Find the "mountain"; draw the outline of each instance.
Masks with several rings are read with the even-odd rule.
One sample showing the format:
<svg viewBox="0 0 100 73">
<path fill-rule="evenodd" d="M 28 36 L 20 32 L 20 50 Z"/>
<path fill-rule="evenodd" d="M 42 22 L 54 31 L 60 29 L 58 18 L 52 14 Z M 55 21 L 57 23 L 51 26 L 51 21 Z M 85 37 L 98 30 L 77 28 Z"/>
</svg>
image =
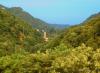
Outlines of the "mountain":
<svg viewBox="0 0 100 73">
<path fill-rule="evenodd" d="M 50 36 L 50 38 L 55 36 L 56 35 L 61 31 L 64 29 L 62 28 L 66 28 L 70 26 L 71 25 L 67 25 L 61 24 L 63 25 L 59 24 L 51 24 L 47 23 L 40 19 L 34 17 L 30 14 L 22 9 L 23 8 L 17 7 L 13 7 L 9 8 L 2 5 L 0 5 L 1 8 L 5 9 L 15 16 L 21 19 L 27 23 L 31 25 L 32 25 L 33 28 L 42 32 L 43 31 L 47 32 L 48 36 L 49 38 Z"/>
<path fill-rule="evenodd" d="M 90 16 L 88 19 L 79 25 L 75 25 L 67 28 L 64 28 L 65 26 L 63 26 L 62 25 L 63 31 L 60 31 L 58 34 L 60 35 L 57 35 L 51 38 L 48 42 L 44 42 L 43 35 L 43 31 L 41 32 L 39 27 L 37 30 L 37 26 L 33 28 L 33 25 L 29 24 L 27 20 L 26 22 L 25 19 L 15 15 L 10 12 L 8 8 L 6 8 L 1 5 L 0 8 L 0 73 L 100 73 L 100 13 Z M 46 33 L 44 30 L 44 38 L 46 38 Z M 23 9 L 18 8 L 18 11 L 20 11 Z M 57 28 L 61 27 L 61 26 L 57 25 L 56 29 Z M 56 24 L 54 25 L 52 25 L 52 27 L 56 26 Z M 52 28 L 51 32 L 52 32 L 54 28 Z"/>
<path fill-rule="evenodd" d="M 59 29 L 63 29 L 71 26 L 72 25 L 66 24 L 50 24 L 51 26 L 56 28 Z"/>
<path fill-rule="evenodd" d="M 60 35 L 56 37 L 51 41 L 48 43 L 46 48 L 50 47 L 49 48 L 55 47 L 63 43 L 64 44 L 68 47 L 77 47 L 84 43 L 87 47 L 88 46 L 95 48 L 100 48 L 100 13 L 98 13 L 96 14 L 91 16 L 85 21 L 81 24 L 79 25 L 75 25 L 68 28 L 63 31 L 64 32 L 59 33 Z"/>
<path fill-rule="evenodd" d="M 34 17 L 30 14 L 22 9 L 23 8 L 17 7 L 13 7 L 9 8 L 2 5 L 0 5 L 1 8 L 5 9 L 15 16 L 21 19 L 27 23 L 31 25 L 32 25 L 33 28 L 38 29 L 41 31 L 43 30 L 47 32 L 48 32 L 48 34 L 56 33 L 57 29 L 58 31 L 59 29 L 53 26 L 50 25 L 52 24 L 47 23 L 40 19 Z M 52 31 L 52 32 L 51 33 L 51 31 Z"/>
<path fill-rule="evenodd" d="M 36 28 L 42 30 L 45 28 L 47 31 L 48 27 L 48 24 L 45 22 L 39 19 L 35 18 L 27 12 L 22 9 L 23 8 L 17 7 L 13 7 L 8 9 L 11 13 L 12 11 L 12 14 L 22 19 L 28 23 L 29 24 L 33 26 L 33 28 Z"/>
<path fill-rule="evenodd" d="M 56 33 L 56 29 L 57 30 L 60 28 L 55 28 L 57 27 L 51 25 L 51 24 L 44 22 L 44 21 L 34 17 L 30 14 L 22 9 L 23 8 L 17 7 L 10 7 L 12 8 L 8 8 L 8 12 L 9 11 L 14 15 L 22 19 L 28 23 L 29 24 L 33 26 L 33 28 L 46 31 L 47 32 L 51 35 L 52 33 Z M 52 32 L 51 33 L 51 31 L 52 31 Z"/>
<path fill-rule="evenodd" d="M 0 4 L 0 8 L 4 9 L 8 9 L 8 8 Z"/>
<path fill-rule="evenodd" d="M 26 23 L 26 22 L 10 13 L 9 11 L 1 7 L 0 8 L 0 53 L 8 53 L 15 52 L 13 51 L 17 50 L 25 48 L 23 49 L 31 48 L 27 50 L 30 50 L 35 45 L 38 43 L 43 43 L 43 37 L 41 33 L 36 30 L 32 28 L 32 26 Z M 3 49 L 3 52 L 2 51 Z"/>
</svg>

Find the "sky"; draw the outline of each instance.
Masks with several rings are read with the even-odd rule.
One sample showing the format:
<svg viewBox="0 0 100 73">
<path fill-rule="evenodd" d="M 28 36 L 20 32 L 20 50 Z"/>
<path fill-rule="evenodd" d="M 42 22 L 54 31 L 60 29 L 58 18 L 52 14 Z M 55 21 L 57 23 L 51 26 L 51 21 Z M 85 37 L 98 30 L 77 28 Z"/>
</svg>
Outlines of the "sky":
<svg viewBox="0 0 100 73">
<path fill-rule="evenodd" d="M 100 0 L 0 0 L 0 4 L 1 4 L 8 7 L 22 7 L 24 10 L 25 11 L 29 12 L 32 16 L 43 20 L 48 23 L 55 24 L 72 24 L 72 25 L 81 23 L 82 22 L 91 15 L 96 13 L 100 12 Z"/>
</svg>

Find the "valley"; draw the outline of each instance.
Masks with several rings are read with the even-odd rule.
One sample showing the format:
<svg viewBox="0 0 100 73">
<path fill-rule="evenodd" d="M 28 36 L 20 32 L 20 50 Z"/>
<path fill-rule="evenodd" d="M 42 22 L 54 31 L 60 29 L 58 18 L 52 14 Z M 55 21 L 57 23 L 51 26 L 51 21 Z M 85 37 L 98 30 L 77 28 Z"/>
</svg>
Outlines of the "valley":
<svg viewBox="0 0 100 73">
<path fill-rule="evenodd" d="M 23 10 L 23 9 L 19 7 L 15 7 L 9 8 L 2 5 L 0 5 L 0 73 L 99 73 L 100 71 L 100 13 L 95 14 L 86 19 L 85 21 L 80 24 L 74 25 L 73 26 L 71 25 L 65 24 L 67 25 L 50 24 L 45 22 L 40 19 L 34 17 L 27 12 Z"/>
</svg>

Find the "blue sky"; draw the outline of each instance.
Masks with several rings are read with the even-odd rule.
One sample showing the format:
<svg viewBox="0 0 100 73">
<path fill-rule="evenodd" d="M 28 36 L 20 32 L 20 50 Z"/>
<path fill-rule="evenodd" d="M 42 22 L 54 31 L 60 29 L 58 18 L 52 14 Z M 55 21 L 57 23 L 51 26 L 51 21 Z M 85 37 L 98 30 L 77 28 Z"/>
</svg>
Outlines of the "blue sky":
<svg viewBox="0 0 100 73">
<path fill-rule="evenodd" d="M 49 23 L 58 24 L 78 24 L 85 20 L 88 17 L 93 14 L 100 12 L 100 0 L 0 0 L 0 4 L 4 5 L 8 7 L 21 7 L 26 11 L 30 13 L 32 15 L 37 18 L 39 18 Z"/>
</svg>

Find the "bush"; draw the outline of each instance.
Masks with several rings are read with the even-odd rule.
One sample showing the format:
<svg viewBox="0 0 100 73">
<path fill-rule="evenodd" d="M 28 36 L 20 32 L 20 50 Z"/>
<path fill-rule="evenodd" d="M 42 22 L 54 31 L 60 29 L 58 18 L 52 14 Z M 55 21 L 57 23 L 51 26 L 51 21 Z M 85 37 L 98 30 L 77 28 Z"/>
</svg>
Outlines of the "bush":
<svg viewBox="0 0 100 73">
<path fill-rule="evenodd" d="M 67 47 L 62 47 L 63 44 L 57 47 L 53 50 L 49 49 L 44 52 L 36 51 L 38 52 L 33 54 L 25 53 L 17 53 L 10 56 L 4 56 L 0 58 L 0 73 L 96 73 L 100 72 L 100 49 L 96 49 L 96 50 L 90 47 L 86 47 L 83 43 L 83 45 L 73 49 L 67 49 Z"/>
</svg>

